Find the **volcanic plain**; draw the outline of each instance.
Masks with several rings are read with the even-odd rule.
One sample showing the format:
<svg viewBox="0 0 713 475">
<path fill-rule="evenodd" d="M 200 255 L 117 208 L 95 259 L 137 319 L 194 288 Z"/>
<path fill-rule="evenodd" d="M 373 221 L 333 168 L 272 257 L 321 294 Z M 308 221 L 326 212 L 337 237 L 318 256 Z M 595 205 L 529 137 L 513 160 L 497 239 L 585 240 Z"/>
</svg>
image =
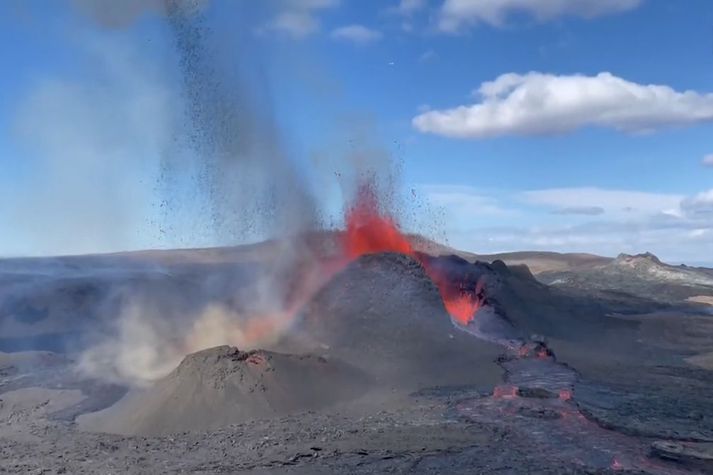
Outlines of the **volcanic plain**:
<svg viewBox="0 0 713 475">
<path fill-rule="evenodd" d="M 713 306 L 713 270 L 667 265 L 651 254 L 605 258 L 595 256 L 528 253 L 488 256 L 467 255 L 420 239 L 407 252 L 370 252 L 330 267 L 316 283 L 304 276 L 298 288 L 311 290 L 287 316 L 245 319 L 251 296 L 272 291 L 251 277 L 269 261 L 274 243 L 219 249 L 144 252 L 96 256 L 1 260 L 0 269 L 0 473 L 470 473 L 713 473 Z"/>
</svg>

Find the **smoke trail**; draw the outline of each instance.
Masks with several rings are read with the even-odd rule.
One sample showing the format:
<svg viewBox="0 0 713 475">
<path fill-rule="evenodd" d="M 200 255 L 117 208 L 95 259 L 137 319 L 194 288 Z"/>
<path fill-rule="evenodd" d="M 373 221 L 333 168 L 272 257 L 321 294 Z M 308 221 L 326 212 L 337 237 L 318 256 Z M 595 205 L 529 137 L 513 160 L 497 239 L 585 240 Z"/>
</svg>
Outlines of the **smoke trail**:
<svg viewBox="0 0 713 475">
<path fill-rule="evenodd" d="M 208 27 L 205 11 L 201 9 L 186 10 L 186 2 L 168 0 L 159 10 L 165 17 L 177 52 L 183 114 L 176 118 L 173 145 L 162 154 L 161 175 L 165 219 L 169 224 L 185 201 L 187 191 L 195 193 L 210 226 L 214 244 L 235 244 L 272 238 L 270 257 L 251 270 L 249 290 L 242 289 L 237 306 L 211 300 L 208 295 L 220 295 L 223 300 L 231 291 L 223 282 L 205 283 L 206 288 L 215 285 L 221 290 L 207 289 L 201 295 L 199 308 L 184 309 L 182 314 L 167 312 L 180 297 L 169 292 L 129 295 L 112 329 L 82 355 L 81 369 L 95 376 L 132 380 L 151 379 L 169 372 L 182 356 L 207 346 L 230 344 L 242 347 L 268 343 L 288 329 L 303 296 L 310 293 L 320 266 L 308 241 L 310 231 L 320 228 L 313 198 L 293 163 L 282 147 L 281 133 L 274 116 L 260 49 L 254 47 L 249 8 L 243 10 L 245 16 L 238 20 L 228 42 Z M 185 181 L 186 169 L 197 171 L 194 180 L 187 188 Z M 130 17 L 126 11 L 121 11 L 121 19 Z M 145 12 L 130 10 L 134 16 Z"/>
<path fill-rule="evenodd" d="M 229 344 L 245 347 L 268 344 L 288 330 L 305 298 L 313 295 L 327 274 L 310 240 L 311 231 L 322 230 L 312 193 L 282 144 L 282 136 L 274 111 L 264 59 L 264 44 L 256 44 L 253 27 L 260 12 L 256 2 L 241 2 L 241 15 L 233 20 L 227 35 L 215 28 L 208 3 L 183 0 L 111 2 L 107 0 L 77 0 L 102 26 L 121 27 L 147 13 L 158 13 L 167 27 L 177 54 L 180 98 L 170 111 L 182 110 L 169 120 L 174 140 L 162 153 L 160 178 L 165 226 L 169 230 L 187 201 L 194 200 L 191 234 L 204 234 L 200 227 L 209 226 L 210 244 L 235 244 L 270 239 L 268 258 L 257 258 L 259 265 L 251 268 L 248 287 L 230 288 L 238 269 L 232 269 L 233 275 L 206 282 L 198 273 L 187 276 L 186 287 L 146 292 L 134 288 L 126 290 L 121 309 L 113 325 L 81 358 L 81 368 L 92 375 L 133 381 L 160 377 L 172 369 L 185 354 L 210 346 Z M 379 205 L 391 209 L 399 205 L 395 196 L 398 174 L 388 153 L 371 139 L 375 135 L 371 123 L 349 122 L 349 133 L 353 147 L 339 156 L 335 169 L 342 171 L 340 182 L 345 202 L 352 203 L 361 183 L 368 180 L 377 196 Z"/>
<path fill-rule="evenodd" d="M 209 213 L 218 241 L 235 243 L 278 235 L 293 234 L 315 226 L 316 222 L 315 206 L 304 185 L 281 146 L 281 137 L 271 110 L 271 101 L 263 68 L 260 48 L 251 47 L 251 32 L 247 26 L 251 12 L 246 6 L 244 19 L 238 19 L 235 35 L 228 44 L 216 40 L 202 13 L 187 15 L 180 3 L 171 2 L 167 14 L 178 52 L 186 111 L 181 142 L 192 149 L 198 162 L 200 176 L 197 184 L 208 199 Z M 167 174 L 172 174 L 175 165 L 170 155 L 164 163 Z M 237 51 L 238 63 L 230 61 Z"/>
</svg>

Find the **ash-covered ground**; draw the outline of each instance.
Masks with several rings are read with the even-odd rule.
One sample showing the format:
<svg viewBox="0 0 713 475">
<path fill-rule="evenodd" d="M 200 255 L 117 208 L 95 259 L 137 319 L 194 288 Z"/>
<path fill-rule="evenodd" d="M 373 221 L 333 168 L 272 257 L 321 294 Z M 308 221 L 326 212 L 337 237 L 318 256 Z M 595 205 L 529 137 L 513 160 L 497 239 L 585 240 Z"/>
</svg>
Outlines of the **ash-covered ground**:
<svg viewBox="0 0 713 475">
<path fill-rule="evenodd" d="M 259 247 L 49 259 L 0 261 L 0 473 L 646 473 L 713 473 L 713 376 L 708 356 L 713 350 L 713 315 L 701 296 L 705 294 L 704 270 L 687 281 L 678 277 L 699 271 L 685 268 L 673 278 L 640 263 L 624 257 L 614 261 L 590 260 L 567 269 L 572 279 L 548 285 L 520 262 L 510 267 L 494 257 L 489 264 L 450 256 L 413 258 L 395 254 L 367 255 L 334 276 L 306 303 L 288 330 L 260 349 L 210 345 L 164 369 L 159 363 L 181 353 L 173 332 L 186 323 L 179 317 L 217 300 L 227 308 L 251 293 L 250 276 L 267 251 Z M 467 326 L 452 322 L 438 290 L 424 270 L 424 264 L 461 283 L 480 283 L 480 310 Z M 127 294 L 171 296 L 144 309 L 152 319 L 171 317 L 157 325 L 115 325 Z M 604 292 L 600 279 L 573 279 L 575 274 L 603 276 L 615 266 L 629 272 L 630 287 Z M 629 289 L 645 289 L 653 273 L 657 286 L 670 285 L 669 299 Z M 144 365 L 159 372 L 151 382 L 130 379 Z M 104 343 L 112 335 L 138 351 L 126 353 Z M 148 340 L 163 346 L 149 352 Z"/>
</svg>

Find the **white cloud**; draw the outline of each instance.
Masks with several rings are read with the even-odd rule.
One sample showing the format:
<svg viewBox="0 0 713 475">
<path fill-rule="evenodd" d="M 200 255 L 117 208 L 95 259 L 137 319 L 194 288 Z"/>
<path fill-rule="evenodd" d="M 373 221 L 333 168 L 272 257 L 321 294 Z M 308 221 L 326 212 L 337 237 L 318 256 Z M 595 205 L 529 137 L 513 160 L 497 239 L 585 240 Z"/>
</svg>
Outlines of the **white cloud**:
<svg viewBox="0 0 713 475">
<path fill-rule="evenodd" d="M 271 22 L 268 23 L 267 28 L 268 29 L 282 32 L 290 36 L 298 38 L 304 37 L 319 31 L 320 27 L 320 23 L 317 17 L 317 13 L 322 10 L 337 7 L 341 0 L 282 0 L 282 9 Z"/>
<path fill-rule="evenodd" d="M 445 0 L 440 12 L 439 27 L 442 31 L 451 32 L 457 31 L 465 26 L 480 23 L 485 23 L 496 26 L 501 26 L 512 14 L 525 14 L 533 17 L 540 22 L 564 16 L 573 16 L 585 18 L 589 18 L 631 10 L 639 6 L 644 0 Z"/>
<path fill-rule="evenodd" d="M 694 239 L 705 238 L 709 236 L 713 230 L 713 229 L 700 228 L 696 228 L 696 229 L 691 230 L 688 235 L 690 238 Z"/>
<path fill-rule="evenodd" d="M 303 37 L 316 32 L 319 28 L 319 22 L 311 12 L 299 11 L 287 11 L 279 14 L 270 24 L 271 28 L 275 30 L 281 31 L 295 37 Z"/>
<path fill-rule="evenodd" d="M 605 214 L 609 217 L 618 217 L 628 219 L 661 214 L 676 216 L 680 214 L 680 205 L 685 196 L 676 194 L 663 194 L 624 190 L 611 190 L 592 187 L 582 187 L 580 188 L 562 188 L 527 191 L 520 194 L 523 201 L 530 204 L 552 207 L 561 212 L 570 209 L 574 206 L 581 209 L 601 210 L 598 214 Z"/>
<path fill-rule="evenodd" d="M 644 85 L 628 81 L 606 72 L 594 76 L 574 75 L 555 75 L 532 72 L 524 75 L 513 73 L 501 75 L 493 81 L 484 82 L 475 93 L 481 100 L 477 103 L 444 110 L 435 110 L 419 115 L 413 119 L 413 124 L 419 131 L 457 138 L 484 138 L 508 135 L 536 135 L 559 134 L 590 126 L 608 128 L 631 133 L 649 132 L 664 128 L 713 121 L 713 93 L 679 92 L 666 85 Z"/>
<path fill-rule="evenodd" d="M 693 218 L 713 218 L 713 189 L 711 189 L 684 200 L 681 204 L 681 208 L 685 214 Z"/>
<path fill-rule="evenodd" d="M 393 11 L 401 15 L 408 16 L 426 7 L 426 0 L 400 0 L 399 4 L 393 8 Z"/>
<path fill-rule="evenodd" d="M 433 204 L 438 205 L 447 217 L 445 231 L 450 244 L 457 248 L 482 253 L 524 250 L 537 250 L 563 252 L 590 252 L 603 255 L 616 255 L 622 252 L 633 253 L 652 251 L 665 260 L 676 262 L 700 263 L 708 261 L 712 265 L 709 249 L 713 247 L 713 231 L 710 218 L 713 214 L 713 190 L 689 197 L 677 194 L 651 193 L 632 190 L 608 190 L 590 187 L 534 190 L 525 192 L 493 195 L 470 186 L 419 186 Z"/>
<path fill-rule="evenodd" d="M 424 63 L 430 62 L 434 60 L 437 56 L 437 54 L 433 49 L 429 49 L 427 50 L 419 56 L 419 62 Z"/>
<path fill-rule="evenodd" d="M 713 167 L 713 154 L 709 154 L 703 158 L 702 163 L 704 166 L 708 166 Z"/>
<path fill-rule="evenodd" d="M 354 24 L 340 27 L 333 30 L 331 36 L 336 39 L 349 41 L 358 44 L 366 44 L 378 41 L 382 38 L 382 34 L 378 31 L 370 29 L 362 25 L 358 25 Z"/>
<path fill-rule="evenodd" d="M 602 215 L 606 212 L 603 207 L 597 206 L 571 206 L 567 207 L 563 207 L 553 211 L 553 214 L 566 215 L 596 216 Z"/>
<path fill-rule="evenodd" d="M 401 25 L 401 29 L 406 32 L 413 32 L 415 28 L 414 21 L 416 16 L 428 6 L 427 0 L 400 0 L 397 5 L 391 6 L 384 11 L 389 14 L 401 17 L 402 21 Z"/>
</svg>

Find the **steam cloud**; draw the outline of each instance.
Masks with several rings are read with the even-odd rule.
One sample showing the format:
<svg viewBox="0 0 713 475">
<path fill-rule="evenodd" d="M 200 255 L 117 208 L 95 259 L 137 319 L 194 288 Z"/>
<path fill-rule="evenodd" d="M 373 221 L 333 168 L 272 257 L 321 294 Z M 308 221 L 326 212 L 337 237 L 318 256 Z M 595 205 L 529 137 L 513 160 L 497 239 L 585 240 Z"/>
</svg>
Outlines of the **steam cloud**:
<svg viewBox="0 0 713 475">
<path fill-rule="evenodd" d="M 178 51 L 187 116 L 181 134 L 199 162 L 199 185 L 208 198 L 213 226 L 221 241 L 237 241 L 269 235 L 295 233 L 316 225 L 316 215 L 314 203 L 287 156 L 281 148 L 281 138 L 269 106 L 271 102 L 262 72 L 261 59 L 258 48 L 249 48 L 249 33 L 243 32 L 230 47 L 231 53 L 237 49 L 239 63 L 224 65 L 229 59 L 220 55 L 227 48 L 218 43 L 210 44 L 211 32 L 204 25 L 201 15 L 187 15 L 179 4 L 171 4 L 167 11 Z M 167 173 L 172 174 L 181 166 L 169 156 L 165 162 Z"/>
<path fill-rule="evenodd" d="M 296 302 L 315 285 L 318 266 L 305 239 L 307 232 L 320 227 L 314 199 L 292 162 L 282 148 L 279 130 L 269 105 L 270 101 L 258 48 L 251 48 L 251 31 L 245 26 L 250 24 L 248 11 L 229 46 L 216 40 L 196 2 L 129 2 L 120 8 L 103 9 L 102 2 L 80 1 L 88 8 L 102 25 L 121 26 L 148 11 L 161 12 L 170 27 L 178 57 L 182 111 L 173 120 L 173 141 L 161 156 L 161 182 L 166 226 L 170 231 L 172 216 L 181 213 L 187 187 L 198 191 L 199 214 L 205 216 L 215 243 L 237 243 L 277 237 L 271 244 L 271 257 L 254 270 L 250 280 L 249 305 L 242 304 L 239 310 L 233 305 L 205 301 L 201 308 L 188 309 L 179 318 L 166 311 L 168 294 L 129 296 L 113 328 L 81 357 L 80 369 L 92 375 L 111 379 L 139 382 L 163 376 L 173 369 L 184 355 L 206 347 L 230 343 L 244 349 L 260 344 L 268 344 L 285 331 L 294 317 Z M 295 279 L 301 279 L 304 288 L 295 289 Z"/>
<path fill-rule="evenodd" d="M 128 242 L 121 232 L 133 230 L 156 218 L 151 213 L 152 196 L 160 195 L 161 230 L 172 245 L 188 232 L 189 242 L 226 245 L 267 240 L 266 255 L 247 275 L 212 275 L 190 270 L 179 276 L 158 265 L 168 289 L 143 290 L 127 284 L 99 320 L 111 323 L 99 329 L 78 361 L 83 373 L 102 378 L 139 384 L 169 373 L 187 353 L 226 343 L 247 349 L 271 344 L 289 329 L 302 305 L 325 281 L 324 263 L 317 259 L 311 231 L 324 229 L 313 191 L 285 148 L 273 109 L 261 48 L 255 46 L 253 2 L 247 2 L 226 38 L 207 27 L 208 1 L 156 0 L 142 1 L 74 0 L 77 7 L 102 28 L 126 28 L 146 14 L 164 20 L 176 58 L 177 82 L 162 70 L 167 64 L 152 64 L 123 43 L 102 37 L 90 50 L 106 73 L 95 88 L 66 82 L 45 85 L 27 108 L 20 129 L 45 147 L 39 151 L 52 167 L 35 190 L 52 190 L 56 183 L 63 185 L 52 193 L 38 192 L 37 207 L 57 202 L 49 228 L 66 239 L 59 244 L 72 252 L 72 240 L 90 239 L 114 249 Z M 359 125 L 349 132 L 359 144 L 330 166 L 340 171 L 338 180 L 347 201 L 356 196 L 358 179 L 368 177 L 386 208 L 396 207 L 394 172 L 389 155 L 371 142 L 372 129 Z M 156 184 L 139 182 L 149 171 L 158 177 Z M 83 211 L 67 219 L 62 211 L 70 208 Z M 77 117 L 64 118 L 65 110 L 77 110 Z M 36 140 L 39 130 L 46 139 Z"/>
</svg>

